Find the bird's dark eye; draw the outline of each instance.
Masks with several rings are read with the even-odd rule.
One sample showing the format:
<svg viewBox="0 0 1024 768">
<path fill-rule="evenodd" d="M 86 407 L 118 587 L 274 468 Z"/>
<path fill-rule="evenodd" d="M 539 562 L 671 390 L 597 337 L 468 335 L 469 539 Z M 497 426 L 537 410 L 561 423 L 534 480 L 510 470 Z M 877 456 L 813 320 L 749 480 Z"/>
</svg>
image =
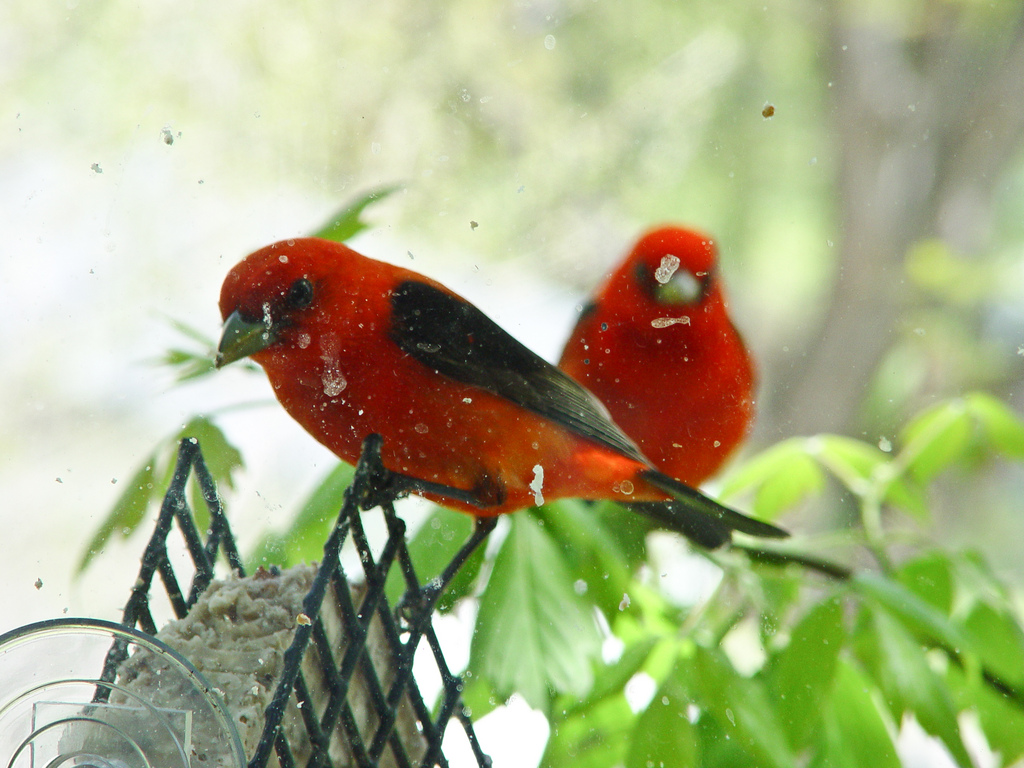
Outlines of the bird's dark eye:
<svg viewBox="0 0 1024 768">
<path fill-rule="evenodd" d="M 294 309 L 302 309 L 309 306 L 313 299 L 313 285 L 309 279 L 304 277 L 296 280 L 291 286 L 286 297 L 286 301 L 289 306 Z"/>
</svg>

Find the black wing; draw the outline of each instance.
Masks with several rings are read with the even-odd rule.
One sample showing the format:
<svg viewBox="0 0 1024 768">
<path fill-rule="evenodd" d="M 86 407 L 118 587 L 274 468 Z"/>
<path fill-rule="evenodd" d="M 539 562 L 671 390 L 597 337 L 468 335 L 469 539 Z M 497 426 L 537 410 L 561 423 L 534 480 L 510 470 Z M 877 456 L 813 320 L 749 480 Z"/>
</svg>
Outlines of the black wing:
<svg viewBox="0 0 1024 768">
<path fill-rule="evenodd" d="M 634 442 L 613 423 L 601 402 L 572 378 L 528 349 L 473 305 L 424 282 L 409 280 L 400 284 L 391 295 L 392 317 L 390 337 L 402 350 L 428 367 L 452 379 L 479 387 L 564 426 L 584 437 L 644 463 L 648 463 Z"/>
</svg>

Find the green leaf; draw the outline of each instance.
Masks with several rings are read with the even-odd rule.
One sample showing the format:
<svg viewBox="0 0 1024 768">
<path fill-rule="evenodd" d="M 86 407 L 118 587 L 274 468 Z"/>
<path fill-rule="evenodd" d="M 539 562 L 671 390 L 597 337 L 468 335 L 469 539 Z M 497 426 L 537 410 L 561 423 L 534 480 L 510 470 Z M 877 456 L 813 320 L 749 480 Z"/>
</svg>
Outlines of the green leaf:
<svg viewBox="0 0 1024 768">
<path fill-rule="evenodd" d="M 959 602 L 980 599 L 985 601 L 1001 610 L 1010 609 L 1015 603 L 1012 592 L 996 575 L 982 554 L 976 551 L 969 550 L 957 553 L 955 562 Z"/>
<path fill-rule="evenodd" d="M 836 671 L 835 685 L 824 704 L 822 714 L 823 726 L 816 731 L 817 742 L 814 756 L 808 768 L 901 768 L 891 734 L 882 713 L 877 706 L 876 688 L 864 674 L 841 656 Z"/>
<path fill-rule="evenodd" d="M 950 665 L 947 674 L 947 684 L 961 710 L 971 710 L 977 713 L 980 726 L 990 748 L 1000 754 L 1000 765 L 1017 765 L 1024 754 L 1024 712 L 1021 707 L 1003 694 L 995 691 L 976 674 L 967 674 L 958 667 Z"/>
<path fill-rule="evenodd" d="M 623 764 L 630 733 L 637 719 L 622 693 L 616 696 L 604 699 L 598 705 L 582 714 L 565 719 L 552 719 L 550 736 L 540 763 L 540 768 L 612 768 Z"/>
<path fill-rule="evenodd" d="M 754 492 L 753 512 L 756 517 L 766 520 L 773 520 L 783 511 L 793 507 L 806 498 L 820 492 L 824 485 L 825 476 L 819 465 L 808 454 L 808 442 L 801 438 L 793 438 L 776 444 L 752 459 L 727 479 L 719 498 L 724 500 L 742 492 Z"/>
<path fill-rule="evenodd" d="M 700 747 L 702 755 L 716 750 L 720 733 L 732 748 L 723 757 L 727 763 L 738 764 L 734 750 L 739 750 L 750 758 L 742 762 L 750 765 L 789 767 L 794 764 L 794 757 L 787 742 L 770 695 L 761 680 L 743 677 L 727 662 L 721 651 L 708 649 L 698 646 L 692 659 L 679 662 L 674 674 L 687 693 L 687 700 L 696 704 L 701 718 L 710 717 L 716 722 L 717 729 L 701 729 Z"/>
<path fill-rule="evenodd" d="M 1024 458 L 1024 421 L 1005 404 L 987 393 L 975 392 L 965 396 L 968 410 L 977 421 L 992 448 L 1008 456 L 1018 459 Z"/>
<path fill-rule="evenodd" d="M 963 456 L 970 445 L 972 433 L 971 417 L 963 400 L 955 399 L 940 404 L 923 412 L 909 422 L 901 432 L 903 447 L 897 458 L 915 478 L 924 483 L 928 482 Z"/>
<path fill-rule="evenodd" d="M 985 668 L 993 673 L 1005 682 L 1019 689 L 1024 689 L 1024 632 L 1016 619 L 1007 612 L 999 610 L 985 603 L 977 603 L 963 622 L 965 628 L 972 638 L 972 650 L 978 654 Z"/>
<path fill-rule="evenodd" d="M 647 636 L 625 647 L 619 659 L 612 665 L 596 664 L 595 681 L 589 693 L 583 698 L 575 697 L 559 704 L 564 704 L 563 716 L 576 716 L 596 707 L 606 700 L 622 693 L 627 683 L 643 668 L 655 646 L 663 640 L 655 636 Z"/>
<path fill-rule="evenodd" d="M 215 371 L 214 360 L 216 343 L 202 332 L 183 322 L 167 316 L 166 321 L 177 332 L 190 341 L 199 344 L 201 348 L 196 350 L 173 348 L 165 352 L 156 362 L 161 365 L 174 369 L 176 382 L 181 383 L 210 374 Z"/>
<path fill-rule="evenodd" d="M 344 243 L 363 230 L 368 229 L 370 225 L 362 220 L 361 215 L 367 207 L 389 196 L 401 188 L 400 184 L 376 188 L 338 211 L 329 218 L 327 222 L 314 232 L 311 236 Z"/>
<path fill-rule="evenodd" d="M 766 681 L 774 696 L 778 717 L 789 736 L 789 744 L 795 750 L 800 750 L 808 744 L 820 721 L 821 703 L 831 689 L 839 654 L 846 637 L 842 611 L 842 601 L 836 597 L 830 597 L 814 606 L 792 630 L 789 644 L 769 659 L 765 668 Z"/>
<path fill-rule="evenodd" d="M 861 497 L 871 488 L 881 495 L 881 500 L 921 519 L 928 517 L 928 505 L 924 487 L 920 483 L 900 477 L 891 455 L 866 442 L 838 435 L 821 435 L 808 440 L 818 459 L 850 490 Z"/>
<path fill-rule="evenodd" d="M 882 606 L 898 619 L 916 636 L 932 645 L 937 646 L 958 654 L 971 650 L 970 638 L 964 631 L 941 612 L 902 584 L 878 574 L 868 573 L 859 573 L 849 582 L 854 589 L 867 603 Z"/>
<path fill-rule="evenodd" d="M 948 556 L 941 552 L 931 551 L 906 563 L 894 574 L 897 581 L 944 615 L 949 617 L 953 604 L 953 566 Z"/>
<path fill-rule="evenodd" d="M 126 538 L 139 524 L 144 517 L 150 502 L 162 492 L 156 481 L 155 468 L 158 458 L 156 452 L 147 457 L 128 482 L 111 510 L 89 542 L 75 570 L 76 575 L 81 574 L 112 537 Z"/>
<path fill-rule="evenodd" d="M 899 723 L 905 713 L 912 713 L 926 733 L 939 737 L 960 765 L 971 766 L 971 761 L 961 739 L 956 711 L 949 693 L 938 676 L 929 666 L 923 646 L 908 634 L 904 627 L 884 610 L 866 608 L 858 629 L 856 644 L 858 655 L 884 694 L 894 719 Z"/>
<path fill-rule="evenodd" d="M 648 768 L 653 765 L 662 768 L 688 768 L 696 763 L 697 751 L 696 735 L 688 717 L 690 698 L 679 680 L 679 675 L 673 674 L 659 688 L 645 710 L 638 718 L 630 736 L 629 745 L 625 762 L 626 768 Z"/>
<path fill-rule="evenodd" d="M 883 501 L 893 507 L 908 513 L 920 520 L 928 520 L 930 513 L 930 509 L 926 486 L 909 477 L 899 477 L 888 482 Z"/>
<path fill-rule="evenodd" d="M 891 456 L 875 446 L 863 441 L 839 435 L 820 435 L 810 440 L 820 446 L 817 452 L 818 459 L 849 486 L 848 478 L 856 477 L 868 481 L 879 467 L 891 461 Z"/>
<path fill-rule="evenodd" d="M 175 374 L 176 382 L 180 383 L 201 377 L 212 373 L 216 370 L 213 357 L 208 353 L 200 353 L 177 349 L 169 349 L 158 362 L 163 365 L 177 370 Z"/>
<path fill-rule="evenodd" d="M 780 472 L 784 472 L 789 462 L 800 461 L 807 456 L 806 440 L 802 438 L 791 438 L 775 444 L 744 462 L 741 466 L 726 477 L 719 496 L 722 501 L 742 493 L 755 491 L 766 482 Z"/>
<path fill-rule="evenodd" d="M 586 507 L 588 516 L 598 523 L 603 531 L 615 541 L 616 557 L 621 553 L 623 561 L 632 572 L 647 561 L 646 539 L 649 533 L 657 527 L 651 519 L 613 502 L 607 501 L 592 504 L 588 502 L 575 502 Z"/>
<path fill-rule="evenodd" d="M 528 512 L 539 520 L 561 551 L 570 572 L 575 575 L 577 585 L 584 587 L 586 600 L 594 602 L 611 622 L 617 614 L 624 593 L 628 592 L 632 577 L 628 556 L 622 545 L 629 534 L 622 526 L 611 530 L 604 524 L 608 519 L 595 516 L 595 506 L 574 500 L 567 500 L 545 505 Z M 631 529 L 641 539 L 648 529 L 646 525 L 636 525 Z M 617 513 L 623 517 L 638 517 L 620 506 Z"/>
<path fill-rule="evenodd" d="M 300 563 L 323 559 L 323 547 L 335 524 L 344 500 L 345 491 L 352 481 L 354 470 L 349 464 L 339 463 L 324 478 L 305 501 L 287 529 L 282 533 L 266 533 L 246 560 L 254 566 L 274 564 L 285 568 Z"/>
<path fill-rule="evenodd" d="M 805 455 L 802 459 L 795 459 L 786 466 L 784 471 L 767 480 L 758 490 L 754 498 L 753 508 L 754 516 L 764 520 L 773 520 L 784 511 L 792 508 L 807 498 L 820 493 L 824 486 L 825 478 L 818 464 Z"/>
<path fill-rule="evenodd" d="M 593 615 L 573 588 L 574 579 L 550 537 L 535 519 L 527 515 L 512 515 L 510 532 L 495 559 L 493 570 L 481 598 L 475 633 L 472 641 L 470 667 L 491 680 L 498 695 L 505 696 L 518 691 L 530 706 L 547 712 L 551 692 L 571 692 L 581 696 L 590 688 L 593 678 L 590 662 L 600 651 L 600 638 Z"/>
</svg>

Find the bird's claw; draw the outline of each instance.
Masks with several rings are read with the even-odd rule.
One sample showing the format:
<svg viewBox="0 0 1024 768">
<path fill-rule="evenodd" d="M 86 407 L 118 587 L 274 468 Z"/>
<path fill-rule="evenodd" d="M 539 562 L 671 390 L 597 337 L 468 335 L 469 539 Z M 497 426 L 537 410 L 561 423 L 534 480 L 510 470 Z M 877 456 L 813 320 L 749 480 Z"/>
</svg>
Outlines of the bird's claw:
<svg viewBox="0 0 1024 768">
<path fill-rule="evenodd" d="M 410 589 L 405 592 L 395 609 L 396 616 L 409 630 L 425 618 L 430 616 L 444 590 L 444 586 L 439 578 L 434 578 L 418 589 Z"/>
</svg>

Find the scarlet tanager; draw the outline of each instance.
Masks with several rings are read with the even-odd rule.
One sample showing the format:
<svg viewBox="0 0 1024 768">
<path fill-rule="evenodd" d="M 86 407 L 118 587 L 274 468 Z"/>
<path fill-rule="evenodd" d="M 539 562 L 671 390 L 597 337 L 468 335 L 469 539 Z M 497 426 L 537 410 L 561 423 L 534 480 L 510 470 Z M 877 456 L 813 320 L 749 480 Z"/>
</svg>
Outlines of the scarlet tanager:
<svg viewBox="0 0 1024 768">
<path fill-rule="evenodd" d="M 613 273 L 609 275 L 586 306 L 563 351 L 559 367 L 593 392 L 606 406 L 615 421 L 659 470 L 689 485 L 698 485 L 720 468 L 747 433 L 754 414 L 755 369 L 740 335 L 730 320 L 717 267 L 717 250 L 712 238 L 698 232 L 677 227 L 663 227 L 647 232 Z"/>
<path fill-rule="evenodd" d="M 558 366 L 594 393 L 605 404 L 614 420 L 660 471 L 694 487 L 717 471 L 746 435 L 754 415 L 755 370 L 742 339 L 730 319 L 717 269 L 717 247 L 708 235 L 674 226 L 664 226 L 646 232 L 585 305 L 563 352 Z M 726 542 L 730 533 L 720 524 L 692 533 L 690 537 L 710 548 Z"/>
<path fill-rule="evenodd" d="M 694 519 L 760 536 L 779 537 L 787 534 L 770 524 L 741 515 L 656 469 L 611 419 L 600 402 L 574 379 L 528 350 L 467 301 L 435 281 L 406 269 L 373 260 L 335 242 L 310 238 L 282 241 L 250 254 L 229 272 L 222 287 L 219 306 L 225 323 L 216 364 L 221 366 L 249 355 L 264 368 L 280 403 L 307 431 L 346 462 L 357 462 L 363 439 L 375 432 L 383 437 L 382 462 L 387 469 L 454 489 L 449 493 L 424 493 L 438 503 L 484 518 L 564 497 L 650 503 L 659 522 L 681 531 L 694 526 Z"/>
</svg>

